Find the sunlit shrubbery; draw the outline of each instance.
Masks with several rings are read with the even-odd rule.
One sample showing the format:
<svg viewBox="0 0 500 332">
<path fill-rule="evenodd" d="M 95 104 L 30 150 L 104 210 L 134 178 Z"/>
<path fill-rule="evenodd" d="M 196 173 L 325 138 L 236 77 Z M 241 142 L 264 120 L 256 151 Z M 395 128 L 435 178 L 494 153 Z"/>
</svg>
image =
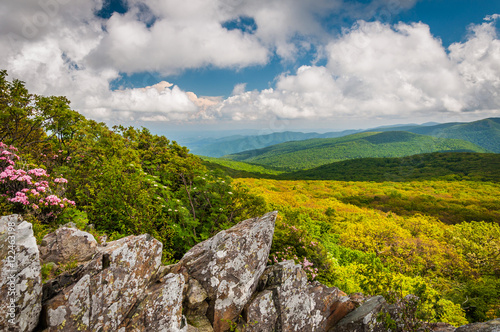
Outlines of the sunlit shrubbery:
<svg viewBox="0 0 500 332">
<path fill-rule="evenodd" d="M 464 222 L 454 225 L 445 224 L 438 219 L 445 211 L 439 207 L 431 208 L 429 214 L 424 214 L 420 208 L 412 211 L 411 198 L 425 195 L 439 198 L 434 203 L 443 207 L 449 201 L 462 208 L 449 211 L 453 219 L 468 218 L 464 201 L 475 199 L 475 204 L 484 205 L 492 208 L 486 214 L 487 219 L 500 211 L 492 195 L 499 186 L 491 183 L 460 182 L 453 185 L 447 182 L 383 183 L 319 181 L 281 181 L 258 179 L 241 179 L 237 180 L 266 199 L 270 208 L 280 211 L 270 258 L 272 264 L 284 259 L 293 259 L 298 263 L 311 261 L 318 270 L 315 279 L 329 286 L 336 286 L 348 293 L 360 292 L 373 295 L 381 294 L 391 301 L 397 301 L 410 293 L 419 296 L 417 314 L 419 318 L 432 322 L 441 321 L 457 326 L 462 325 L 469 321 L 484 321 L 498 316 L 500 294 L 498 265 L 500 236 L 498 223 L 487 222 Z M 407 207 L 402 216 L 389 210 L 391 201 L 387 201 L 383 211 L 359 204 L 364 194 L 368 202 L 376 201 L 384 192 L 397 199 L 396 208 Z M 356 205 L 346 203 L 346 197 L 356 197 Z"/>
</svg>

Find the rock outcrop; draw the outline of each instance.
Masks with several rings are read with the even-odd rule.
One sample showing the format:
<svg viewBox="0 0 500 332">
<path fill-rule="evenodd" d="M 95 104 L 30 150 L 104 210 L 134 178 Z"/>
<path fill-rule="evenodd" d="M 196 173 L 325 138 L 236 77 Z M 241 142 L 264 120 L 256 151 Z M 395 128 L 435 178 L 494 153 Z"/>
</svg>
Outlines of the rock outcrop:
<svg viewBox="0 0 500 332">
<path fill-rule="evenodd" d="M 485 322 L 483 322 L 470 324 L 462 326 L 456 329 L 455 332 L 500 332 L 500 318 Z"/>
<path fill-rule="evenodd" d="M 0 331 L 32 331 L 38 323 L 41 308 L 42 290 L 39 255 L 31 224 L 24 221 L 17 215 L 0 217 L 0 306 Z"/>
<path fill-rule="evenodd" d="M 50 331 L 57 331 L 62 325 L 66 331 L 88 330 L 117 331 L 126 319 L 129 312 L 148 292 L 148 286 L 153 275 L 160 267 L 162 247 L 161 243 L 148 235 L 130 236 L 110 243 L 105 247 L 99 248 L 96 255 L 86 266 L 86 273 L 72 285 L 67 286 L 43 304 L 42 321 L 41 328 L 46 328 Z M 149 307 L 150 310 L 158 309 Z"/>
<path fill-rule="evenodd" d="M 15 215 L 0 218 L 0 265 L 1 269 L 0 292 L 0 331 L 115 331 L 122 332 L 145 331 L 223 332 L 237 329 L 242 332 L 335 331 L 384 331 L 376 318 L 382 310 L 392 315 L 397 308 L 387 304 L 381 296 L 366 298 L 360 294 L 347 295 L 338 289 L 307 280 L 306 273 L 291 260 L 266 267 L 272 240 L 277 212 L 271 212 L 259 218 L 249 219 L 195 246 L 175 265 L 161 266 L 162 244 L 149 235 L 131 236 L 99 245 L 90 234 L 71 227 L 62 227 L 44 238 L 42 243 L 38 248 L 30 225 Z M 499 331 L 500 319 L 488 322 L 472 324 L 460 328 L 455 331 Z M 42 289 L 40 261 L 44 266 L 73 267 L 46 281 Z M 437 324 L 435 331 L 451 331 L 456 330 L 448 325 Z"/>
<path fill-rule="evenodd" d="M 237 318 L 257 287 L 257 283 L 266 266 L 272 241 L 275 219 L 278 212 L 271 212 L 260 218 L 248 219 L 229 229 L 221 232 L 209 239 L 197 245 L 187 252 L 178 264 L 186 268 L 190 277 L 198 281 L 208 293 L 208 318 L 212 323 L 215 331 L 225 331 L 229 329 L 229 324 Z"/>
<path fill-rule="evenodd" d="M 296 265 L 293 261 L 287 261 L 268 267 L 260 279 L 260 287 L 262 291 L 256 294 L 246 307 L 247 331 L 327 331 L 337 323 L 341 318 L 354 309 L 355 305 L 346 294 L 335 288 L 329 288 L 317 282 L 309 283 L 305 272 L 300 265 Z"/>
<path fill-rule="evenodd" d="M 385 299 L 381 296 L 375 296 L 370 298 L 364 303 L 356 309 L 348 314 L 340 320 L 336 326 L 331 329 L 330 332 L 342 332 L 373 331 L 373 332 L 384 331 L 377 325 L 377 315 L 383 310 L 386 305 Z"/>
<path fill-rule="evenodd" d="M 75 228 L 61 227 L 54 232 L 47 235 L 43 238 L 40 248 L 40 257 L 43 263 L 50 262 L 59 263 L 72 261 L 83 262 L 91 259 L 97 250 L 97 242 L 91 234 L 82 231 Z"/>
</svg>

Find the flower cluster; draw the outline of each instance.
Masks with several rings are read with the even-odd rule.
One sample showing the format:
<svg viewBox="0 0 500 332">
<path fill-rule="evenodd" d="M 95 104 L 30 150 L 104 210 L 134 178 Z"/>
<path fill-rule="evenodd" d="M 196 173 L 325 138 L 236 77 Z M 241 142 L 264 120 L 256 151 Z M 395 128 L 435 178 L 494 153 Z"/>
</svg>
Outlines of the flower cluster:
<svg viewBox="0 0 500 332">
<path fill-rule="evenodd" d="M 23 210 L 35 214 L 40 220 L 49 220 L 54 218 L 65 208 L 69 206 L 74 206 L 75 202 L 68 199 L 59 197 L 64 193 L 65 189 L 63 185 L 68 182 L 65 178 L 60 177 L 52 180 L 50 176 L 45 169 L 39 168 L 25 169 L 16 167 L 16 161 L 21 161 L 20 157 L 16 154 L 17 149 L 0 142 L 0 195 L 6 198 L 8 202 L 15 204 L 18 210 Z"/>
<path fill-rule="evenodd" d="M 297 263 L 302 265 L 302 269 L 306 272 L 307 275 L 310 280 L 314 280 L 318 274 L 318 268 L 313 268 L 314 263 L 311 262 L 304 256 L 302 262 L 297 255 L 294 248 L 290 246 L 287 247 L 282 250 L 284 251 L 278 251 L 270 255 L 271 258 L 268 261 L 268 263 L 275 264 L 289 260 L 293 259 Z"/>
<path fill-rule="evenodd" d="M 5 143 L 1 142 L 0 143 L 0 152 L 1 150 L 0 157 L 0 163 L 3 164 L 14 165 L 15 163 L 14 159 L 15 160 L 19 160 L 21 158 L 14 153 L 19 151 L 18 150 L 18 149 L 12 146 L 8 147 Z"/>
</svg>

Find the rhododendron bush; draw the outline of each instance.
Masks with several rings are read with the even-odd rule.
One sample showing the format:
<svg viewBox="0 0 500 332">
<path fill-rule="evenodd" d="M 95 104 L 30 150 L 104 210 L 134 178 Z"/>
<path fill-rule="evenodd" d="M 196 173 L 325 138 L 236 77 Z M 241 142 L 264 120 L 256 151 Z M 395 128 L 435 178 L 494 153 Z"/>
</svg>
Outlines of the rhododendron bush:
<svg viewBox="0 0 500 332">
<path fill-rule="evenodd" d="M 13 205 L 12 211 L 22 213 L 31 213 L 38 219 L 43 222 L 49 222 L 53 220 L 66 208 L 70 206 L 74 206 L 75 202 L 63 197 L 65 190 L 66 179 L 61 177 L 53 178 L 43 168 L 30 168 L 22 163 L 21 159 L 18 155 L 18 150 L 12 146 L 8 146 L 4 143 L 0 141 L 0 195 Z"/>
</svg>

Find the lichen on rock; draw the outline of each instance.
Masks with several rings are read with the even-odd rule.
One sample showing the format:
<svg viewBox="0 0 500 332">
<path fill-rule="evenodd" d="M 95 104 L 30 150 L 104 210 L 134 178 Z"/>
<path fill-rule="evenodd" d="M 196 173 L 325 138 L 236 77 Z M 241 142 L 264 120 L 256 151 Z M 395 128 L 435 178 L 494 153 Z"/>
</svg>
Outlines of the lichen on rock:
<svg viewBox="0 0 500 332">
<path fill-rule="evenodd" d="M 246 331 L 326 331 L 330 328 L 349 312 L 354 309 L 355 305 L 343 292 L 334 287 L 330 288 L 317 282 L 308 282 L 306 273 L 299 265 L 290 260 L 268 267 L 263 274 L 260 281 L 260 288 L 264 290 L 255 296 L 246 307 L 247 327 Z"/>
<path fill-rule="evenodd" d="M 211 321 L 215 331 L 229 331 L 229 322 L 236 320 L 256 289 L 260 276 L 265 269 L 273 237 L 275 220 L 277 215 L 277 211 L 266 214 L 260 218 L 254 218 L 243 221 L 229 229 L 221 232 L 209 239 L 197 245 L 185 254 L 179 264 L 186 267 L 190 276 L 198 281 L 207 291 L 209 300 L 208 317 Z"/>
<path fill-rule="evenodd" d="M 65 264 L 76 257 L 77 267 L 51 279 L 41 286 L 39 251 L 30 224 L 15 216 L 0 217 L 0 274 L 0 331 L 69 331 L 99 331 L 138 332 L 155 331 L 178 332 L 224 332 L 237 329 L 243 332 L 286 332 L 290 331 L 313 332 L 380 332 L 388 330 L 377 319 L 381 311 L 397 318 L 400 314 L 399 306 L 387 304 L 382 296 L 366 297 L 359 293 L 348 296 L 335 287 L 328 287 L 318 282 L 310 282 L 301 266 L 290 260 L 266 267 L 274 230 L 274 224 L 277 212 L 271 212 L 259 218 L 248 219 L 193 247 L 176 265 L 161 266 L 162 244 L 149 235 L 131 236 L 99 246 L 88 233 L 70 228 L 62 228 L 47 236 L 43 248 L 43 258 Z M 16 320 L 14 325 L 7 323 L 9 290 L 7 283 L 10 271 L 9 253 L 11 242 L 9 224 L 14 225 L 17 264 L 13 272 L 16 278 L 15 311 Z M 467 325 L 455 331 L 499 331 L 500 319 Z M 456 329 L 450 325 L 437 323 L 429 325 L 436 331 L 452 332 Z M 65 247 L 72 237 L 77 243 Z M 75 251 L 82 251 L 75 257 Z"/>
<path fill-rule="evenodd" d="M 42 292 L 41 269 L 39 259 L 39 254 L 31 224 L 23 220 L 17 215 L 4 216 L 0 218 L 0 299 L 0 330 L 5 331 L 32 331 L 37 325 L 40 313 Z M 13 317 L 10 310 L 13 303 L 15 306 L 15 311 Z"/>
<path fill-rule="evenodd" d="M 91 259 L 97 250 L 97 242 L 91 234 L 74 228 L 66 227 L 61 227 L 54 232 L 47 234 L 43 239 L 39 249 L 42 263 L 52 262 L 57 263 L 72 261 L 83 262 Z"/>
<path fill-rule="evenodd" d="M 82 277 L 78 280 L 78 275 L 70 281 L 76 282 L 64 288 L 56 295 L 45 301 L 42 320 L 42 326 L 55 331 L 59 327 L 51 323 L 59 320 L 54 315 L 60 316 L 64 310 L 65 331 L 76 331 L 88 329 L 92 331 L 116 331 L 126 318 L 128 313 L 142 297 L 149 285 L 151 278 L 160 266 L 162 247 L 161 243 L 148 235 L 132 236 L 108 243 L 106 247 L 100 247 L 92 260 L 84 265 L 84 270 L 88 274 L 82 273 Z M 76 301 L 82 305 L 75 307 L 68 305 Z"/>
</svg>

